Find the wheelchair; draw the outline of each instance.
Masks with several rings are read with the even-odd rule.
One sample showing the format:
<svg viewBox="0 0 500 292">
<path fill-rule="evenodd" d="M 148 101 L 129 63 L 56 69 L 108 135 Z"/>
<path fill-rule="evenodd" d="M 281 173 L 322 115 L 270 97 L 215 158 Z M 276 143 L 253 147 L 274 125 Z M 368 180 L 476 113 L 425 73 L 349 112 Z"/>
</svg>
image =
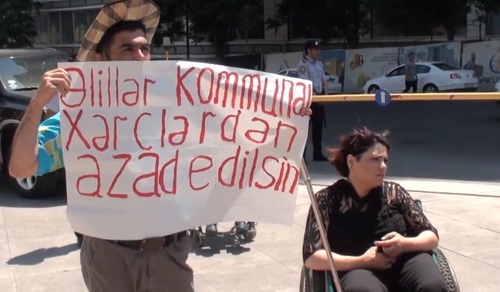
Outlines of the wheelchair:
<svg viewBox="0 0 500 292">
<path fill-rule="evenodd" d="M 257 223 L 252 221 L 247 221 L 248 231 L 242 233 L 237 231 L 236 226 L 233 226 L 228 233 L 229 235 L 234 237 L 235 241 L 235 245 L 239 245 L 243 242 L 249 242 L 254 240 L 256 236 L 257 232 L 256 231 L 256 227 Z M 197 247 L 202 247 L 206 244 L 206 239 L 208 236 L 203 230 L 202 226 L 200 226 L 195 229 L 190 230 L 189 232 L 193 242 Z M 219 232 L 217 235 L 212 235 L 213 237 L 218 236 Z"/>
<path fill-rule="evenodd" d="M 315 271 L 308 269 L 303 265 L 301 273 L 300 286 L 300 292 L 334 292 L 336 291 L 332 276 L 330 271 Z M 445 280 L 448 292 L 460 292 L 459 284 L 454 271 L 444 254 L 438 247 L 432 251 L 432 256 Z M 416 204 L 422 209 L 422 202 L 419 200 L 415 200 Z"/>
</svg>

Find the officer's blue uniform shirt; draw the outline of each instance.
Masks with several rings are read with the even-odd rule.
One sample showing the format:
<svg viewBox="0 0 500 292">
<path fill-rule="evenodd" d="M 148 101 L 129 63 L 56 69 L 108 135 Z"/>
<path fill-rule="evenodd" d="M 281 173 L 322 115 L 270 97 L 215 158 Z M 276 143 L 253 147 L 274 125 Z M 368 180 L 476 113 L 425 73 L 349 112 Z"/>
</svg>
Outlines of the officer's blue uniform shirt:
<svg viewBox="0 0 500 292">
<path fill-rule="evenodd" d="M 315 61 L 310 58 L 307 55 L 304 59 L 299 62 L 297 69 L 298 77 L 304 79 L 310 80 L 313 84 L 313 90 L 320 95 L 323 91 L 323 80 L 327 80 L 322 62 L 318 60 Z"/>
</svg>

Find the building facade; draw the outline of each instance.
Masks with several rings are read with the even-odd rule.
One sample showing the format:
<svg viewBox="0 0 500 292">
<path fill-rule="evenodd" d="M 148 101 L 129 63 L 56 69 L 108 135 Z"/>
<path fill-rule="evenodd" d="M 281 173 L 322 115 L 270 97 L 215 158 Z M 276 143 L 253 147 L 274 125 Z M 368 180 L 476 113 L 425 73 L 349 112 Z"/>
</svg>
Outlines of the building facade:
<svg viewBox="0 0 500 292">
<path fill-rule="evenodd" d="M 35 16 L 38 35 L 35 41 L 36 46 L 52 47 L 76 53 L 85 32 L 103 5 L 114 0 L 37 0 L 42 3 L 41 13 Z M 291 23 L 290 29 L 285 25 L 277 29 L 266 30 L 264 19 L 273 18 L 280 0 L 263 0 L 262 9 L 262 16 L 257 19 L 253 19 L 251 28 L 243 21 L 236 21 L 230 29 L 231 40 L 228 46 L 228 55 L 293 51 L 298 51 L 302 50 L 304 39 L 294 39 L 293 27 L 299 27 L 300 23 Z M 483 25 L 475 21 L 476 17 L 473 13 L 469 13 L 464 28 L 457 36 L 457 40 L 483 38 L 487 35 L 500 35 L 500 15 L 490 15 L 487 25 Z M 385 43 L 393 44 L 397 43 L 430 41 L 430 37 L 394 37 L 386 34 L 374 23 L 374 35 L 362 37 L 363 46 L 381 46 Z M 189 55 L 193 58 L 213 58 L 214 52 L 212 45 L 206 40 L 194 44 L 190 42 L 189 49 Z M 188 51 L 185 38 L 172 39 L 169 50 L 171 58 L 185 58 Z M 160 58 L 165 55 L 165 48 L 156 48 L 153 53 Z M 332 47 L 343 47 L 343 42 L 340 38 L 337 42 L 333 42 Z M 443 36 L 434 36 L 433 41 L 445 40 Z M 244 19 L 244 17 L 237 17 L 236 19 Z"/>
</svg>

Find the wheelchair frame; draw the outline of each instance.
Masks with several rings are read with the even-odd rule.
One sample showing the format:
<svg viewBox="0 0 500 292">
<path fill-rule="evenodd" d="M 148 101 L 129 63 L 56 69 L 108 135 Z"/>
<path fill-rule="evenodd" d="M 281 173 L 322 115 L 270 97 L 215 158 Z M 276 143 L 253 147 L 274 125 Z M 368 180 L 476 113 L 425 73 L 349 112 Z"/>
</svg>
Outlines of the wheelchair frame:
<svg viewBox="0 0 500 292">
<path fill-rule="evenodd" d="M 236 247 L 245 241 L 253 241 L 257 233 L 256 228 L 257 222 L 247 221 L 247 223 L 249 228 L 248 232 L 242 233 L 238 233 L 235 226 L 232 227 L 228 233 L 234 237 Z M 208 236 L 203 230 L 201 225 L 195 229 L 190 230 L 189 232 L 193 242 L 196 246 L 201 247 L 205 245 L 207 237 L 214 237 L 218 235 Z M 220 234 L 222 233 L 217 233 Z"/>
<path fill-rule="evenodd" d="M 300 292 L 343 292 L 338 274 L 335 268 L 332 253 L 328 241 L 324 224 L 319 211 L 319 208 L 315 199 L 310 176 L 306 165 L 303 160 L 301 166 L 301 171 L 310 199 L 313 212 L 318 224 L 321 239 L 327 255 L 331 274 L 327 271 L 316 271 L 310 270 L 303 266 L 302 269 L 300 283 Z M 445 280 L 448 292 L 460 292 L 459 284 L 454 271 L 443 252 L 438 247 L 431 252 L 434 260 L 438 266 L 441 273 Z M 421 200 L 416 199 L 415 202 L 420 209 L 423 210 Z"/>
</svg>

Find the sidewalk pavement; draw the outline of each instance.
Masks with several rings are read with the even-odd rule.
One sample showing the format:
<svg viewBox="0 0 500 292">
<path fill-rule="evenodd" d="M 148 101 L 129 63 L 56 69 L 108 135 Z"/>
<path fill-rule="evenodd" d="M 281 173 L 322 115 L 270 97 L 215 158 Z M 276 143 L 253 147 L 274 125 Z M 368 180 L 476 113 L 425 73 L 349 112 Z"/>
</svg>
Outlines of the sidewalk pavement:
<svg viewBox="0 0 500 292">
<path fill-rule="evenodd" d="M 79 267 L 79 254 L 73 235 L 66 218 L 64 198 L 56 198 L 39 201 L 26 201 L 9 192 L 0 188 L 0 262 L 0 292 L 19 291 L 61 291 L 68 292 L 85 290 Z M 301 265 L 301 248 L 305 219 L 310 205 L 305 186 L 300 186 L 294 222 L 291 226 L 274 225 L 261 223 L 257 225 L 257 236 L 254 242 L 235 246 L 231 237 L 209 238 L 206 247 L 194 249 L 188 261 L 195 271 L 195 284 L 197 292 L 212 291 L 222 292 L 229 291 L 298 291 Z M 484 291 L 493 292 L 500 291 L 500 279 L 496 277 L 500 270 L 500 249 L 498 245 L 500 228 L 500 184 L 497 189 L 486 187 L 478 191 L 492 196 L 478 196 L 412 192 L 413 197 L 423 200 L 426 213 L 439 230 L 441 239 L 441 247 L 451 262 L 459 279 L 462 291 L 480 292 Z M 219 225 L 222 231 L 229 229 L 233 223 L 224 223 Z M 317 185 L 316 190 L 323 188 Z"/>
</svg>

